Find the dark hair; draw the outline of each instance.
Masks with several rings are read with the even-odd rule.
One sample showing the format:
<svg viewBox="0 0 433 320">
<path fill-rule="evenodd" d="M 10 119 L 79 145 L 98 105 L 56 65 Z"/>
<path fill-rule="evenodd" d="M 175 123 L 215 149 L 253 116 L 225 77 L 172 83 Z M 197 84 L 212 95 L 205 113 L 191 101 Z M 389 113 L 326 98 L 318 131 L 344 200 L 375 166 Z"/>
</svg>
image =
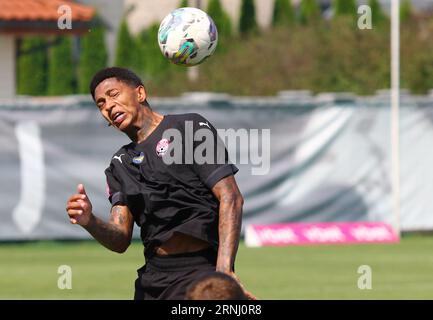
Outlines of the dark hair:
<svg viewBox="0 0 433 320">
<path fill-rule="evenodd" d="M 135 88 L 139 86 L 144 86 L 142 81 L 135 73 L 128 69 L 119 67 L 111 67 L 102 69 L 95 74 L 92 79 L 90 85 L 90 91 L 94 101 L 95 99 L 95 91 L 97 86 L 103 81 L 109 78 L 115 78 L 120 81 L 124 82 L 131 86 Z"/>
<path fill-rule="evenodd" d="M 248 300 L 243 290 L 237 281 L 229 275 L 219 272 L 209 272 L 211 273 L 206 273 L 195 280 L 188 288 L 186 294 L 185 299 L 190 300 Z"/>
</svg>

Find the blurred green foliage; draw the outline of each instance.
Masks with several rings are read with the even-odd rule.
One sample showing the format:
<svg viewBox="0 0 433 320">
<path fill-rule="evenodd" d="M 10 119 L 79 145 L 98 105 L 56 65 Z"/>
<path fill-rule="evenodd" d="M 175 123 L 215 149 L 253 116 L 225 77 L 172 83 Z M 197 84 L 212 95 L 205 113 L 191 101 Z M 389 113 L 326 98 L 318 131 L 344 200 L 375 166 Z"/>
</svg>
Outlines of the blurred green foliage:
<svg viewBox="0 0 433 320">
<path fill-rule="evenodd" d="M 139 68 L 141 64 L 140 59 L 140 53 L 139 44 L 134 36 L 130 32 L 126 19 L 123 19 L 120 25 L 117 36 L 116 48 L 115 57 L 115 65 L 121 67 L 133 69 Z"/>
<path fill-rule="evenodd" d="M 355 17 L 356 17 L 357 13 L 357 9 L 356 0 L 334 0 L 333 3 L 334 14 L 336 17 L 340 16 L 349 15 Z"/>
<path fill-rule="evenodd" d="M 81 53 L 79 58 L 78 77 L 78 93 L 89 93 L 89 84 L 94 74 L 99 70 L 107 66 L 107 58 L 108 60 L 107 50 L 105 42 L 105 29 L 102 27 L 96 27 L 88 31 L 89 33 L 81 37 Z"/>
<path fill-rule="evenodd" d="M 369 5 L 371 9 L 372 17 L 373 27 L 379 27 L 385 24 L 389 24 L 390 22 L 388 18 L 385 14 L 380 4 L 379 0 L 369 0 L 368 5 Z"/>
<path fill-rule="evenodd" d="M 304 25 L 309 25 L 318 23 L 322 19 L 321 17 L 320 8 L 318 4 L 317 0 L 301 0 L 299 8 L 299 22 Z"/>
<path fill-rule="evenodd" d="M 273 26 L 278 26 L 282 25 L 289 26 L 294 24 L 295 20 L 295 12 L 290 0 L 275 0 L 274 5 L 272 22 Z"/>
<path fill-rule="evenodd" d="M 320 26 L 294 26 L 289 33 L 286 27 L 279 27 L 264 32 L 259 36 L 242 41 L 234 37 L 228 43 L 230 50 L 225 53 L 218 52 L 200 67 L 199 81 L 189 82 L 184 75 L 177 74 L 167 79 L 154 80 L 149 82 L 148 88 L 153 95 L 177 95 L 184 91 L 204 91 L 225 92 L 235 95 L 275 95 L 279 90 L 298 89 L 307 89 L 315 92 L 330 91 L 350 91 L 360 94 L 374 93 L 378 89 L 389 87 L 389 32 L 369 32 L 348 28 L 347 20 L 339 20 L 334 23 L 321 22 Z"/>
<path fill-rule="evenodd" d="M 239 31 L 242 36 L 245 36 L 253 34 L 257 34 L 258 28 L 256 20 L 255 5 L 253 0 L 242 0 L 239 25 Z"/>
<path fill-rule="evenodd" d="M 20 53 L 17 60 L 17 93 L 25 95 L 35 95 L 33 96 L 44 95 L 47 93 L 47 52 L 46 47 L 47 43 L 45 39 L 41 37 L 27 37 L 22 40 L 20 48 Z"/>
<path fill-rule="evenodd" d="M 149 79 L 156 78 L 161 76 L 165 76 L 168 71 L 169 73 L 171 66 L 167 59 L 163 56 L 159 46 L 157 38 L 158 34 L 159 24 L 154 24 L 147 29 L 140 32 L 137 37 L 137 41 L 139 46 L 140 58 L 139 62 L 141 67 L 135 69 L 135 71 L 141 75 L 145 81 Z"/>
<path fill-rule="evenodd" d="M 412 13 L 412 9 L 411 0 L 404 0 L 401 2 L 400 9 L 400 19 L 402 23 L 407 22 L 411 17 Z"/>
<path fill-rule="evenodd" d="M 232 25 L 230 16 L 225 12 L 221 4 L 220 0 L 210 0 L 206 11 L 208 15 L 212 18 L 217 28 L 218 34 L 218 40 L 217 51 L 225 51 L 228 49 L 226 45 L 227 39 L 231 37 L 233 33 Z"/>
<path fill-rule="evenodd" d="M 220 0 L 210 0 L 208 7 L 206 11 L 208 15 L 212 18 L 217 27 L 219 37 L 225 38 L 232 35 L 232 25 L 231 20 L 229 16 L 223 9 Z"/>
<path fill-rule="evenodd" d="M 55 43 L 51 46 L 48 67 L 48 95 L 66 95 L 75 93 L 76 89 L 76 84 L 75 69 L 72 56 L 72 37 L 68 36 L 60 36 L 56 38 Z"/>
<path fill-rule="evenodd" d="M 377 89 L 390 88 L 390 31 L 389 20 L 375 0 L 369 0 L 373 10 L 373 30 L 361 30 L 356 28 L 350 15 L 337 16 L 330 20 L 325 20 L 317 13 L 319 9 L 316 0 L 302 0 L 298 12 L 301 23 L 297 23 L 288 28 L 286 23 L 281 22 L 260 33 L 250 33 L 248 37 L 234 32 L 224 38 L 224 50 L 217 49 L 214 55 L 199 67 L 198 81 L 189 81 L 186 67 L 173 65 L 162 55 L 157 42 L 158 23 L 135 35 L 131 35 L 124 21 L 119 31 L 115 65 L 130 67 L 143 78 L 151 96 L 175 96 L 187 91 L 202 91 L 225 92 L 235 95 L 273 95 L 282 90 L 311 90 L 315 92 L 330 92 L 349 91 L 362 95 L 374 94 Z M 71 38 L 63 37 L 56 43 L 51 40 L 31 37 L 22 39 L 17 66 L 18 93 L 23 94 L 37 95 L 50 94 L 67 94 L 75 92 L 74 81 L 79 83 L 79 92 L 87 92 L 88 81 L 95 70 L 106 65 L 106 53 L 103 47 L 103 31 L 96 31 L 83 37 L 78 72 L 76 62 L 72 58 Z M 402 6 L 403 26 L 401 30 L 401 87 L 410 89 L 413 93 L 422 94 L 433 88 L 433 59 L 430 53 L 433 49 L 433 18 L 425 14 L 413 14 L 409 1 L 405 1 Z M 209 10 L 214 10 L 215 20 L 224 19 L 225 14 L 219 2 L 211 0 Z M 277 11 L 286 10 L 287 1 L 278 1 Z M 280 20 L 287 21 L 280 12 Z M 47 50 L 50 58 L 47 62 Z"/>
<path fill-rule="evenodd" d="M 407 88 L 413 93 L 418 94 L 425 94 L 431 89 L 433 89 L 433 58 L 431 54 L 433 47 L 433 22 L 431 18 L 424 18 L 422 19 L 412 19 L 405 21 L 401 29 L 401 82 L 402 87 Z"/>
</svg>

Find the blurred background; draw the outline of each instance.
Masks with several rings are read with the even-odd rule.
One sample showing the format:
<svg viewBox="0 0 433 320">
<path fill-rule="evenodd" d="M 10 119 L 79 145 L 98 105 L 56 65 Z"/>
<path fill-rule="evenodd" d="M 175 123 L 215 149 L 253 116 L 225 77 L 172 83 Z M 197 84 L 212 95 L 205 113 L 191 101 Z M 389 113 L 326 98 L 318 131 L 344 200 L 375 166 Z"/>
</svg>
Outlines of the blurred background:
<svg viewBox="0 0 433 320">
<path fill-rule="evenodd" d="M 271 130 L 270 140 L 238 141 L 233 161 L 241 168 L 236 177 L 245 199 L 243 229 L 252 224 L 333 222 L 383 222 L 391 225 L 402 238 L 398 244 L 306 246 L 248 248 L 241 242 L 236 269 L 245 286 L 262 299 L 274 299 L 433 298 L 433 261 L 431 257 L 433 221 L 431 195 L 433 188 L 432 152 L 433 126 L 433 0 L 400 0 L 401 73 L 400 110 L 400 192 L 398 213 L 392 208 L 391 161 L 391 112 L 390 0 L 188 0 L 92 0 L 72 1 L 50 0 L 0 0 L 0 198 L 2 205 L 0 212 L 0 299 L 131 299 L 136 270 L 144 263 L 138 239 L 123 256 L 108 252 L 79 227 L 70 225 L 64 207 L 79 182 L 85 184 L 96 215 L 108 220 L 110 207 L 106 196 L 104 171 L 115 151 L 129 140 L 105 124 L 88 93 L 89 82 L 95 72 L 102 68 L 115 65 L 130 68 L 142 77 L 148 92 L 150 105 L 161 114 L 198 112 L 219 128 Z M 219 41 L 215 54 L 200 66 L 188 68 L 171 65 L 161 54 L 157 41 L 158 24 L 173 9 L 186 6 L 199 7 L 212 17 L 218 27 Z M 357 267 L 370 264 L 374 273 L 373 289 L 362 291 L 357 286 Z M 72 290 L 60 290 L 57 285 L 59 265 L 71 265 L 75 278 Z M 358 7 L 368 4 L 372 13 L 372 29 L 360 29 Z M 58 25 L 62 4 L 71 9 L 73 27 L 64 29 Z M 257 145 L 262 163 L 255 163 L 247 146 Z M 251 168 L 267 164 L 270 170 L 264 175 L 252 175 Z M 139 239 L 139 232 L 135 229 L 134 238 Z"/>
<path fill-rule="evenodd" d="M 63 1 L 15 1 L 1 0 L 2 56 L 1 98 L 19 95 L 46 96 L 87 93 L 89 79 L 94 71 L 109 65 L 120 65 L 132 68 L 143 77 L 152 96 L 177 96 L 186 91 L 201 91 L 222 92 L 237 95 L 274 95 L 283 90 L 310 90 L 315 93 L 320 92 L 350 91 L 356 94 L 371 95 L 379 89 L 389 88 L 389 1 L 321 0 L 288 1 L 194 0 L 189 1 L 163 0 L 156 5 L 153 1 L 139 0 L 114 1 L 94 0 L 81 1 L 72 6 L 73 24 L 72 29 L 58 30 L 57 21 L 61 14 L 56 11 Z M 219 46 L 214 58 L 200 67 L 200 72 L 194 77 L 183 68 L 175 68 L 166 62 L 159 50 L 155 40 L 160 21 L 174 8 L 185 5 L 202 7 L 215 20 L 219 31 Z M 432 0 L 401 0 L 402 74 L 402 86 L 417 94 L 427 94 L 431 86 L 429 51 L 431 44 L 431 20 Z M 359 4 L 370 4 L 373 16 L 373 30 L 361 30 L 356 27 L 358 18 L 357 10 Z"/>
</svg>

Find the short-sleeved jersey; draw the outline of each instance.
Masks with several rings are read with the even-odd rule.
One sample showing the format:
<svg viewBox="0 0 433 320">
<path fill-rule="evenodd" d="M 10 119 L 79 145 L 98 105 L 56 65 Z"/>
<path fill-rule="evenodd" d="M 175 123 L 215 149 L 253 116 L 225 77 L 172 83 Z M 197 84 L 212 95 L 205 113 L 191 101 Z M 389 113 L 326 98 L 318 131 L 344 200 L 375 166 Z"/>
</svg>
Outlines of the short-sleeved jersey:
<svg viewBox="0 0 433 320">
<path fill-rule="evenodd" d="M 160 123 L 146 139 L 139 143 L 131 143 L 120 148 L 114 155 L 109 166 L 105 171 L 107 180 L 109 199 L 112 205 L 120 204 L 127 205 L 134 217 L 135 222 L 141 229 L 141 238 L 147 251 L 172 237 L 174 231 L 190 235 L 208 242 L 216 249 L 218 248 L 218 215 L 219 203 L 212 191 L 213 186 L 220 180 L 237 172 L 238 168 L 229 162 L 227 151 L 213 126 L 209 121 L 197 114 L 183 114 L 181 115 L 165 115 Z M 194 157 L 194 154 L 203 158 Z"/>
</svg>

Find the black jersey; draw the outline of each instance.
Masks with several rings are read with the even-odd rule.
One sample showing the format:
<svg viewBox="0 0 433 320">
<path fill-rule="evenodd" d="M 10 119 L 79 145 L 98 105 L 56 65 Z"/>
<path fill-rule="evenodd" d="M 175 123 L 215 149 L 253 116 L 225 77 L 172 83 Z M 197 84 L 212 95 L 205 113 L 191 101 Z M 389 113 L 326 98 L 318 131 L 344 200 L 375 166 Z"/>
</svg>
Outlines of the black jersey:
<svg viewBox="0 0 433 320">
<path fill-rule="evenodd" d="M 217 158 L 217 145 L 221 146 L 221 142 L 215 129 L 208 120 L 197 114 L 184 114 L 180 115 L 165 115 L 161 122 L 143 142 L 137 143 L 133 142 L 120 148 L 114 155 L 109 166 L 105 171 L 107 180 L 109 199 L 112 205 L 120 204 L 127 205 L 134 217 L 135 222 L 141 229 L 141 238 L 147 251 L 169 239 L 175 231 L 190 235 L 208 242 L 216 249 L 218 248 L 218 216 L 219 202 L 210 189 L 221 179 L 234 174 L 238 171 L 237 167 L 229 162 L 227 152 L 223 144 L 223 160 Z M 198 164 L 196 160 L 192 161 L 186 157 L 200 145 L 200 141 L 191 141 L 191 133 L 195 134 L 199 129 L 204 140 L 207 133 L 211 134 L 215 147 L 212 157 L 214 161 Z M 166 157 L 172 156 L 179 148 L 172 147 L 176 142 L 178 147 L 180 140 L 182 147 L 181 163 L 166 164 Z M 181 140 L 173 136 L 169 139 L 165 138 L 168 129 L 176 129 L 180 134 Z"/>
</svg>

